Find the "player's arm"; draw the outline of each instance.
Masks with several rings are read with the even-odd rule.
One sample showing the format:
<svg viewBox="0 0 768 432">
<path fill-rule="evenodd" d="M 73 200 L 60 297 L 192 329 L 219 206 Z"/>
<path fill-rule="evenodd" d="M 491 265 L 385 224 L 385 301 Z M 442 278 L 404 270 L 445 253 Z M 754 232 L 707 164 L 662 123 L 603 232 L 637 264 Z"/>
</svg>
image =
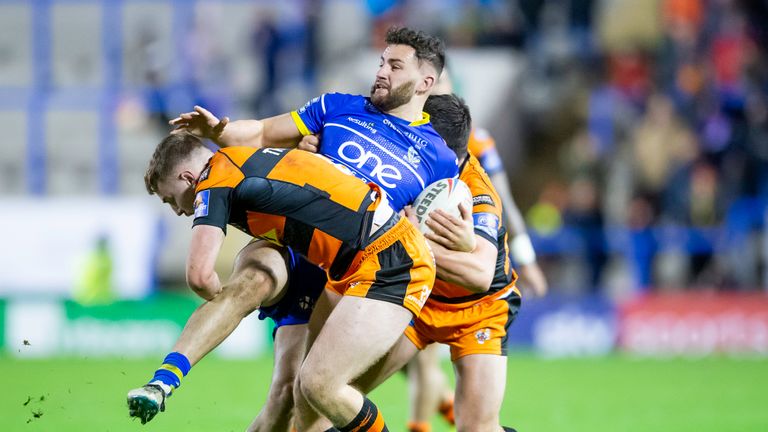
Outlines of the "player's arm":
<svg viewBox="0 0 768 432">
<path fill-rule="evenodd" d="M 280 115 L 260 120 L 246 120 L 230 121 L 228 117 L 218 118 L 209 111 L 199 106 L 195 106 L 194 111 L 180 114 L 177 118 L 170 121 L 171 125 L 176 127 L 172 133 L 186 132 L 212 141 L 221 147 L 240 146 L 246 146 L 259 148 L 266 147 L 296 147 L 303 136 L 290 113 Z"/>
<path fill-rule="evenodd" d="M 187 262 L 186 275 L 188 285 L 195 293 L 206 300 L 212 300 L 221 290 L 221 283 L 215 269 L 215 263 L 225 236 L 221 228 L 209 225 L 195 225 L 192 229 L 192 238 Z"/>
<path fill-rule="evenodd" d="M 493 280 L 497 251 L 497 247 L 486 239 L 473 233 L 476 238 L 476 246 L 472 252 L 461 252 L 448 249 L 437 243 L 430 241 L 437 267 L 437 277 L 448 282 L 461 286 L 472 292 L 480 293 L 488 291 Z"/>
<path fill-rule="evenodd" d="M 425 234 L 431 246 L 437 265 L 437 276 L 441 279 L 461 286 L 473 292 L 486 292 L 490 287 L 494 275 L 497 250 L 496 245 L 474 232 L 473 217 L 470 209 L 461 204 L 459 207 L 461 218 L 456 218 L 440 209 L 430 213 L 425 224 L 433 231 Z M 412 208 L 407 207 L 404 212 L 412 222 L 416 222 L 415 213 Z"/>
<path fill-rule="evenodd" d="M 512 256 L 515 261 L 520 278 L 520 285 L 525 288 L 529 288 L 536 296 L 544 296 L 548 290 L 548 285 L 543 272 L 536 261 L 536 255 L 526 228 L 523 217 L 512 196 L 506 172 L 502 169 L 489 176 L 502 202 L 507 225 L 510 231 L 510 249 Z"/>
</svg>

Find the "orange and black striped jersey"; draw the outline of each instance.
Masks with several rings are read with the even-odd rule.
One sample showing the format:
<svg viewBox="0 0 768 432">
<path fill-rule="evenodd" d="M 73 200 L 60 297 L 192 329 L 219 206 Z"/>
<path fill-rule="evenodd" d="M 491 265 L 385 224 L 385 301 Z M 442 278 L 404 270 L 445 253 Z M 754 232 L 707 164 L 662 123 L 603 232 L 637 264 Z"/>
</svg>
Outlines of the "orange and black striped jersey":
<svg viewBox="0 0 768 432">
<path fill-rule="evenodd" d="M 503 166 L 501 158 L 496 147 L 495 139 L 490 134 L 487 130 L 480 128 L 474 128 L 471 132 L 468 144 L 468 149 L 469 153 L 475 156 L 479 161 L 484 170 L 490 175 L 492 175 L 503 170 Z"/>
<path fill-rule="evenodd" d="M 246 147 L 228 147 L 215 153 L 202 173 L 196 189 L 194 225 L 209 225 L 219 227 L 226 232 L 226 224 L 231 225 L 252 236 L 290 247 L 306 257 L 311 262 L 329 271 L 329 275 L 343 274 L 356 253 L 367 245 L 373 213 L 380 200 L 378 186 L 364 182 L 323 156 L 303 151 L 269 148 L 258 150 Z"/>
<path fill-rule="evenodd" d="M 502 221 L 502 206 L 501 201 L 487 174 L 483 169 L 478 159 L 470 154 L 460 173 L 459 178 L 467 184 L 473 196 L 473 218 L 475 233 L 489 241 L 496 246 L 498 251 L 494 276 L 490 289 L 485 293 L 473 293 L 460 286 L 437 279 L 430 298 L 438 301 L 448 303 L 462 303 L 478 299 L 497 292 L 514 283 L 517 279 L 517 275 L 511 266 L 507 245 L 507 233 Z"/>
</svg>

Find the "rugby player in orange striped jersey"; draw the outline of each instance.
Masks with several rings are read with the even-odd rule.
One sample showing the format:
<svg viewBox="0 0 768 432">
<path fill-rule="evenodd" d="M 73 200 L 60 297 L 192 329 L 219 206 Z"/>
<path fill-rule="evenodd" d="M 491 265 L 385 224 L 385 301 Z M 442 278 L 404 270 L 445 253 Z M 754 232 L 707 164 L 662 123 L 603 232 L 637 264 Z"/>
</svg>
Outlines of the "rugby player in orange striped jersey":
<svg viewBox="0 0 768 432">
<path fill-rule="evenodd" d="M 222 145 L 248 145 L 258 147 L 296 147 L 302 134 L 323 131 L 327 137 L 336 136 L 326 147 L 334 151 L 327 155 L 340 163 L 346 163 L 359 176 L 375 182 L 396 202 L 409 203 L 420 190 L 410 186 L 456 175 L 456 158 L 429 124 L 429 118 L 421 112 L 424 101 L 442 68 L 443 54 L 442 43 L 437 39 L 409 29 L 392 29 L 387 35 L 387 43 L 370 97 L 330 94 L 314 99 L 297 111 L 267 119 L 228 123 L 226 118 L 220 121 L 199 107 L 192 113 L 183 114 L 172 122 L 180 130 L 203 135 Z M 338 415 L 348 419 L 353 413 L 337 413 L 345 396 L 336 391 L 346 387 L 335 385 L 345 378 L 335 370 L 324 370 L 323 365 L 335 352 L 323 356 L 323 348 L 312 348 L 302 366 L 301 375 L 311 378 L 299 387 L 296 396 L 299 414 L 311 407 L 302 401 L 306 395 L 315 408 L 332 418 Z M 183 334 L 185 349 L 196 354 L 192 364 L 213 348 L 208 341 L 227 335 L 233 321 L 238 322 L 248 303 L 257 308 L 259 303 L 246 298 L 235 307 L 216 305 L 217 296 L 206 309 L 196 312 L 196 322 L 203 321 L 204 325 L 188 325 L 183 332 L 194 335 L 204 331 L 206 338 L 202 342 L 192 341 Z M 326 301 L 317 303 L 327 317 L 337 299 L 326 289 Z M 324 339 L 335 340 L 334 336 L 324 334 L 338 331 L 326 326 L 315 345 L 324 345 Z M 298 428 L 302 430 L 312 428 L 301 414 Z M 357 417 L 365 418 L 366 408 L 361 399 Z M 370 330 L 378 335 L 393 330 L 378 327 Z M 354 420 L 341 430 L 359 427 Z M 232 297 L 238 290 L 228 290 L 221 294 Z M 391 321 L 392 328 L 397 328 L 399 321 Z M 264 273 L 263 268 L 257 266 L 255 270 Z"/>
<path fill-rule="evenodd" d="M 328 397 L 337 397 L 336 410 L 328 415 L 340 430 L 387 431 L 383 418 L 377 407 L 348 384 L 387 351 L 399 336 L 397 322 L 404 328 L 413 317 L 418 315 L 434 281 L 434 261 L 423 237 L 412 224 L 392 210 L 380 188 L 372 183 L 365 183 L 323 156 L 297 150 L 242 147 L 231 147 L 212 154 L 194 135 L 170 135 L 156 149 L 146 176 L 148 192 L 158 195 L 180 215 L 195 216 L 187 265 L 187 281 L 193 290 L 206 300 L 215 300 L 223 288 L 213 267 L 228 225 L 280 246 L 290 247 L 327 272 L 329 289 L 342 297 L 324 326 L 340 326 L 347 337 L 316 344 L 313 348 L 331 350 L 322 354 L 326 360 L 324 367 L 332 369 L 337 377 L 322 384 L 341 388 L 328 390 Z M 149 413 L 152 407 L 162 408 L 165 397 L 189 370 L 189 362 L 183 363 L 184 354 L 173 352 L 148 386 L 128 395 L 131 415 Z M 380 322 L 387 322 L 391 327 L 378 329 Z M 357 399 L 362 399 L 362 408 L 357 408 Z"/>
<path fill-rule="evenodd" d="M 511 254 L 519 279 L 517 285 L 521 287 L 529 294 L 542 297 L 548 290 L 548 284 L 543 272 L 536 261 L 536 255 L 527 232 L 523 217 L 514 200 L 509 187 L 509 180 L 498 152 L 494 139 L 487 130 L 475 126 L 471 132 L 467 146 L 469 153 L 477 158 L 490 179 L 503 205 L 505 226 L 509 229 L 509 242 Z M 410 411 L 409 432 L 428 432 L 431 426 L 429 422 L 436 410 L 450 423 L 455 423 L 454 415 L 452 391 L 438 361 L 437 345 L 430 345 L 420 352 L 407 366 L 409 381 Z M 434 95 L 450 94 L 454 91 L 448 68 L 446 67 L 432 93 Z"/>
</svg>

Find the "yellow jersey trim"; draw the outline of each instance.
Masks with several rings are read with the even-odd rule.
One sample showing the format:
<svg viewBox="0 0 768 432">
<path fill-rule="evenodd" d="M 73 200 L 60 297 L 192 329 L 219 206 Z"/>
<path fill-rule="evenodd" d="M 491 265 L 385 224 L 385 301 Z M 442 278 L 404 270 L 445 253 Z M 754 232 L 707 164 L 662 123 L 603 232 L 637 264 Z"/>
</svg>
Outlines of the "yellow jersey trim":
<svg viewBox="0 0 768 432">
<path fill-rule="evenodd" d="M 418 126 L 423 125 L 429 123 L 430 119 L 430 115 L 426 112 L 422 112 L 422 119 L 415 121 L 410 123 L 409 126 Z"/>
<path fill-rule="evenodd" d="M 303 136 L 306 136 L 311 134 L 307 127 L 297 112 L 298 111 L 291 111 L 291 116 L 298 129 Z"/>
</svg>

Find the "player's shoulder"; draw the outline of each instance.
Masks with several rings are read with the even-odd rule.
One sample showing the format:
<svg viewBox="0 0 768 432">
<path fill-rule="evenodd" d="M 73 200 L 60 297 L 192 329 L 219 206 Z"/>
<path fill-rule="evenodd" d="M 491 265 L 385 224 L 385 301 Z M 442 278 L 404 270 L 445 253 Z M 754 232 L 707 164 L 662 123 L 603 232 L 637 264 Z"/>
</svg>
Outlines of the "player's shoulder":
<svg viewBox="0 0 768 432">
<path fill-rule="evenodd" d="M 342 108 L 353 110 L 358 110 L 365 107 L 367 100 L 368 99 L 361 95 L 333 92 L 325 93 L 317 98 L 323 108 L 326 112 L 332 110 Z"/>
<path fill-rule="evenodd" d="M 488 130 L 483 128 L 472 128 L 468 145 L 470 153 L 480 157 L 484 152 L 495 149 L 495 141 Z"/>
<path fill-rule="evenodd" d="M 232 147 L 221 149 L 213 154 L 200 176 L 196 188 L 197 191 L 218 187 L 234 187 L 241 182 L 244 176 L 240 168 L 243 164 L 256 150 L 242 147 Z"/>
<path fill-rule="evenodd" d="M 344 111 L 358 109 L 365 106 L 366 97 L 359 95 L 348 94 L 344 93 L 331 92 L 320 95 L 309 100 L 295 112 L 301 116 L 308 112 L 312 112 L 317 113 L 322 112 L 323 115 L 327 115 L 332 112 L 342 110 Z"/>
<path fill-rule="evenodd" d="M 501 200 L 490 179 L 477 158 L 470 154 L 466 163 L 460 174 L 459 178 L 467 184 L 473 196 L 473 206 L 477 212 L 478 209 L 495 213 L 501 214 Z"/>
</svg>

